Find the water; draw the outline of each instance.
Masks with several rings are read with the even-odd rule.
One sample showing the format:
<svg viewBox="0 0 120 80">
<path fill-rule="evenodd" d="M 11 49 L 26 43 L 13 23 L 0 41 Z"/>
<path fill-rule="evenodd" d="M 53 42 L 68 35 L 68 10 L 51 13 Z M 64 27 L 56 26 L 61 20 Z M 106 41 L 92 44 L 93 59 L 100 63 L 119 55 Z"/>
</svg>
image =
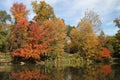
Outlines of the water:
<svg viewBox="0 0 120 80">
<path fill-rule="evenodd" d="M 0 80 L 120 80 L 120 64 L 95 64 L 93 65 L 87 65 L 74 67 L 70 66 L 65 67 L 61 66 L 53 66 L 49 65 L 51 66 L 41 65 L 23 65 L 25 66 L 17 65 L 13 65 L 7 66 L 9 65 L 4 66 L 0 66 Z"/>
</svg>

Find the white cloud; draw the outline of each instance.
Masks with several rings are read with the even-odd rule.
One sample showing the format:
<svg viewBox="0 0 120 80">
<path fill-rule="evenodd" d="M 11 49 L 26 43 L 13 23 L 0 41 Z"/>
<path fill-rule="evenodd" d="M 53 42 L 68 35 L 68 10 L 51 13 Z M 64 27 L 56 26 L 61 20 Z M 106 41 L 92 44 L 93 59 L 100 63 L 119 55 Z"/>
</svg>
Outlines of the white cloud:
<svg viewBox="0 0 120 80">
<path fill-rule="evenodd" d="M 111 26 L 112 24 L 113 19 L 119 16 L 120 16 L 120 12 L 119 14 L 120 8 L 120 1 L 118 0 L 44 0 L 48 3 L 54 8 L 56 15 L 60 18 L 66 19 L 65 20 L 66 24 L 75 25 L 77 25 L 80 20 L 82 17 L 83 15 L 84 17 L 84 13 L 87 9 L 89 10 L 93 10 L 99 14 L 101 19 L 102 19 L 102 21 L 103 25 L 108 26 Z M 11 5 L 15 2 L 23 2 L 27 7 L 27 9 L 32 10 L 31 1 L 35 1 L 36 0 L 1 0 L 0 3 L 0 10 L 6 9 L 4 10 L 7 10 L 9 13 L 9 9 Z M 32 19 L 35 14 L 34 15 L 32 11 L 30 11 L 29 19 Z M 41 1 L 42 0 L 38 0 L 36 1 Z M 105 26 L 101 26 L 103 27 Z"/>
</svg>

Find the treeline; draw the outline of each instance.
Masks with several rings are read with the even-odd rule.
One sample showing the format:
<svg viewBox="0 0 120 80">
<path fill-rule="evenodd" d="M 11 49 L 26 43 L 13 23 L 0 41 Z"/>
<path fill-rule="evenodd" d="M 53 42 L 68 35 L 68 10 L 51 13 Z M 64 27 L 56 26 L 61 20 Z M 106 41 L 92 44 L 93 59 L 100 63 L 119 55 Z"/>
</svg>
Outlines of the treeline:
<svg viewBox="0 0 120 80">
<path fill-rule="evenodd" d="M 74 26 L 66 25 L 63 19 L 57 18 L 52 7 L 44 1 L 40 1 L 38 4 L 35 0 L 32 3 L 34 13 L 36 14 L 33 19 L 32 21 L 28 21 L 27 17 L 29 13 L 29 9 L 28 11 L 23 3 L 14 3 L 10 9 L 11 13 L 14 18 L 14 21 L 11 17 L 6 11 L 0 11 L 0 52 L 3 54 L 10 53 L 13 57 L 14 58 L 28 60 L 40 60 L 51 59 L 53 60 L 59 57 L 59 56 L 64 57 L 64 54 L 77 54 L 77 57 L 82 57 L 85 59 L 98 59 L 103 57 L 106 58 L 111 58 L 111 55 L 114 55 L 114 53 L 119 54 L 120 52 L 120 29 L 118 32 L 115 36 L 106 36 L 101 28 L 101 24 L 102 24 L 101 20 L 99 18 L 98 14 L 93 11 L 86 11 L 84 16 L 76 27 Z M 118 27 L 119 29 L 120 27 L 120 19 L 115 19 L 114 21 Z"/>
</svg>

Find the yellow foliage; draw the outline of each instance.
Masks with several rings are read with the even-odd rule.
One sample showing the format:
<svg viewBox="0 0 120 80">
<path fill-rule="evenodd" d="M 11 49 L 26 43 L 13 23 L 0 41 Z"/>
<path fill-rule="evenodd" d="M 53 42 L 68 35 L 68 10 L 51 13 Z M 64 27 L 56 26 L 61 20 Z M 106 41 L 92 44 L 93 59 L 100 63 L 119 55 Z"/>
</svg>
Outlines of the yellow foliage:
<svg viewBox="0 0 120 80">
<path fill-rule="evenodd" d="M 43 22 L 43 26 L 48 27 L 50 27 L 50 31 L 49 29 L 50 33 L 49 31 L 51 37 L 55 38 L 54 39 L 54 40 L 51 45 L 50 48 L 51 48 L 50 53 L 52 53 L 56 55 L 58 54 L 56 53 L 63 53 L 64 52 L 64 48 L 66 33 L 66 27 L 63 21 L 59 19 L 57 19 L 55 20 L 57 21 L 47 20 Z"/>
<path fill-rule="evenodd" d="M 78 47 L 78 51 L 80 51 L 86 55 L 86 57 L 90 56 L 94 56 L 91 54 L 95 54 L 96 47 L 98 43 L 97 38 L 97 37 L 94 33 L 92 24 L 88 21 L 81 21 L 76 29 L 72 29 L 71 34 L 70 32 L 70 36 L 72 40 L 71 46 L 72 45 L 76 45 Z"/>
</svg>

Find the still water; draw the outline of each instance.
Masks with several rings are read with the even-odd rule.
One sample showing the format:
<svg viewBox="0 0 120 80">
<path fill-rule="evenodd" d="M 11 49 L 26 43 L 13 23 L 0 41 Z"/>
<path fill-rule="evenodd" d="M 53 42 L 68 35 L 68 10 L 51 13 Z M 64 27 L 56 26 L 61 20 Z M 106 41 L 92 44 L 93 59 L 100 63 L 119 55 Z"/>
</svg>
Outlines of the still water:
<svg viewBox="0 0 120 80">
<path fill-rule="evenodd" d="M 39 65 L 22 65 L 24 66 L 18 65 L 11 65 L 7 66 L 9 65 L 0 66 L 0 80 L 120 80 L 120 64 L 112 64 L 114 65 L 108 64 L 95 64 L 93 65 L 87 65 L 74 67 L 70 66 L 65 67 L 61 66 L 51 66 L 41 65 L 43 66 Z"/>
</svg>

